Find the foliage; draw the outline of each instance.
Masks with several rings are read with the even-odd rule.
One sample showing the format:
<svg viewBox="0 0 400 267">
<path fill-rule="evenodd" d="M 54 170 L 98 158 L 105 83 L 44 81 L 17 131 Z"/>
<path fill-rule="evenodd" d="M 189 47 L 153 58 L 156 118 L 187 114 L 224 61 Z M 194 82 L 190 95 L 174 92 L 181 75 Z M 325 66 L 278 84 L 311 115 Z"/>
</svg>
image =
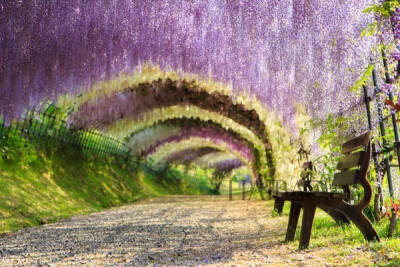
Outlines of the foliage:
<svg viewBox="0 0 400 267">
<path fill-rule="evenodd" d="M 392 215 L 392 213 L 397 213 L 397 215 L 400 215 L 400 201 L 399 199 L 395 200 L 391 197 L 385 200 L 384 207 L 383 214 L 386 218 L 390 218 Z"/>
<path fill-rule="evenodd" d="M 381 42 L 383 36 L 387 34 L 388 31 L 392 31 L 391 27 L 388 27 L 387 23 L 386 23 L 396 10 L 396 8 L 400 7 L 398 0 L 390 0 L 388 1 L 381 1 L 380 3 L 372 4 L 365 8 L 363 12 L 366 13 L 373 13 L 376 19 L 372 22 L 366 28 L 362 30 L 361 35 L 362 37 L 369 36 L 376 36 L 374 35 L 380 36 Z M 378 52 L 381 48 L 378 43 L 377 48 Z M 384 39 L 388 38 L 386 35 Z"/>
<path fill-rule="evenodd" d="M 371 79 L 372 72 L 374 68 L 374 64 L 370 64 L 362 75 L 350 88 L 350 92 L 360 92 L 362 87 L 367 85 Z"/>
<path fill-rule="evenodd" d="M 190 166 L 174 165 L 167 171 L 173 173 L 174 178 L 182 181 L 184 188 L 197 188 L 203 194 L 214 194 L 219 193 L 214 191 L 215 184 L 213 183 L 214 181 L 213 171 L 211 169 L 207 169 L 192 165 Z"/>
<path fill-rule="evenodd" d="M 316 130 L 321 131 L 317 140 L 318 145 L 322 150 L 319 155 L 313 155 L 313 166 L 314 164 L 313 177 L 314 182 L 313 189 L 316 190 L 337 192 L 342 190 L 340 187 L 331 187 L 334 175 L 337 171 L 337 167 L 339 160 L 342 155 L 340 154 L 341 146 L 345 140 L 348 140 L 356 134 L 353 132 L 354 120 L 360 115 L 355 113 L 350 116 L 341 116 L 338 114 L 330 114 L 324 119 L 314 119 L 309 121 L 303 131 L 303 133 L 312 130 Z M 362 189 L 353 186 L 351 195 L 354 202 L 362 198 Z M 362 129 L 358 129 L 358 133 L 362 131 Z M 358 125 L 356 126 L 362 128 Z"/>
<path fill-rule="evenodd" d="M 36 153 L 34 149 L 30 146 L 26 146 L 26 140 L 22 139 L 17 133 L 13 132 L 9 134 L 8 139 L 2 136 L 0 142 L 0 155 L 4 162 L 7 162 L 11 164 L 21 163 L 22 162 L 30 164 L 36 161 Z"/>
<path fill-rule="evenodd" d="M 387 0 L 386 1 L 382 1 L 382 2 L 377 4 L 373 4 L 366 8 L 363 12 L 366 13 L 373 13 L 375 14 L 384 16 L 387 19 L 392 15 L 396 8 L 396 7 L 400 7 L 400 2 L 399 4 L 398 0 Z"/>
</svg>

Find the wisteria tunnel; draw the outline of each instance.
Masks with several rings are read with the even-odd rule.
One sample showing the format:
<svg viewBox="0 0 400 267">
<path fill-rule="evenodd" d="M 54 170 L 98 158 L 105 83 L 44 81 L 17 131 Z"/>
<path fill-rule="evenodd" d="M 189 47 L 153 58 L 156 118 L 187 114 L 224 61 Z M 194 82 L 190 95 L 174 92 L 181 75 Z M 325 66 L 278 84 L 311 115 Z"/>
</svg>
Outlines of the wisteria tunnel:
<svg viewBox="0 0 400 267">
<path fill-rule="evenodd" d="M 2 44 L 3 58 L 1 111 L 7 121 L 43 101 L 51 100 L 71 112 L 67 121 L 76 127 L 86 129 L 92 127 L 111 132 L 130 143 L 128 136 L 136 140 L 134 153 L 140 153 L 138 142 L 151 146 L 150 142 L 167 143 L 190 137 L 191 133 L 214 142 L 226 140 L 226 146 L 251 162 L 258 161 L 253 173 L 274 176 L 276 167 L 287 175 L 287 168 L 280 165 L 281 159 L 274 159 L 273 140 L 269 140 L 270 132 L 278 132 L 270 125 L 282 118 L 289 132 L 296 131 L 296 115 L 303 105 L 309 115 L 321 116 L 323 112 L 349 108 L 357 98 L 348 102 L 348 93 L 340 89 L 350 87 L 368 63 L 365 59 L 372 40 L 357 40 L 361 29 L 368 24 L 368 17 L 361 14 L 368 1 L 349 4 L 330 2 L 322 3 L 268 1 L 263 3 L 234 1 L 230 2 L 171 2 L 147 3 L 126 1 L 109 3 L 45 1 L 36 3 L 3 3 Z M 201 121 L 197 127 L 214 128 L 209 124 L 220 124 L 226 132 L 188 130 L 186 125 L 179 125 L 178 118 L 195 118 Z M 176 120 L 176 137 L 168 136 L 171 128 L 155 127 L 159 122 L 172 119 Z M 133 133 L 143 128 L 152 128 L 151 140 L 138 140 Z M 237 138 L 245 138 L 247 143 L 237 144 Z M 358 45 L 349 45 L 352 38 Z M 321 17 L 320 12 L 331 15 Z M 320 91 L 323 84 L 323 98 Z"/>
<path fill-rule="evenodd" d="M 400 138 L 397 114 L 400 109 L 400 4 L 398 0 L 220 0 L 114 0 L 0 1 L 0 179 L 5 188 L 0 197 L 0 258 L 8 253 L 2 251 L 1 233 L 126 203 L 152 196 L 183 194 L 229 194 L 229 200 L 247 192 L 249 200 L 270 197 L 272 219 L 282 224 L 282 213 L 289 216 L 286 241 L 294 240 L 299 213 L 303 210 L 299 249 L 308 248 L 316 207 L 341 224 L 355 223 L 359 236 L 371 241 L 400 235 L 396 229 L 400 191 Z M 358 258 L 369 259 L 377 265 L 383 264 L 374 251 L 384 250 L 386 240 L 365 249 L 373 252 Z M 138 255 L 132 265 L 156 263 L 171 265 L 148 256 L 143 262 Z M 395 248 L 385 259 L 387 263 L 400 263 Z M 314 225 L 326 225 L 317 216 Z M 332 267 L 343 262 L 328 260 Z M 364 261 L 350 263 L 364 266 Z M 311 266 L 322 263 L 311 260 Z M 271 265 L 284 263 L 272 260 Z M 232 190 L 232 182 L 239 187 Z M 217 264 L 221 256 L 214 256 Z M 229 205 L 223 210 L 235 208 Z"/>
</svg>

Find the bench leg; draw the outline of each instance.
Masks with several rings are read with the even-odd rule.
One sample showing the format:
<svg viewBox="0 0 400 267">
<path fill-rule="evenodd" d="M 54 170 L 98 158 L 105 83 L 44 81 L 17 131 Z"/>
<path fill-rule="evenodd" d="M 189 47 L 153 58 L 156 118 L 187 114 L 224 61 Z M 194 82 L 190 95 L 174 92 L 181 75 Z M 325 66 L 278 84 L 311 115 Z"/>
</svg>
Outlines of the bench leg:
<svg viewBox="0 0 400 267">
<path fill-rule="evenodd" d="M 296 230 L 301 209 L 301 204 L 296 202 L 291 202 L 291 205 L 289 219 L 286 235 L 286 239 L 285 240 L 286 242 L 295 240 L 294 239 Z"/>
<path fill-rule="evenodd" d="M 303 249 L 308 247 L 309 245 L 313 223 L 316 209 L 316 207 L 315 203 L 305 202 L 303 208 L 303 215 L 301 232 L 299 250 Z"/>
<path fill-rule="evenodd" d="M 280 215 L 282 214 L 284 203 L 284 199 L 280 197 L 275 197 L 274 208 L 275 211 Z"/>
<path fill-rule="evenodd" d="M 364 236 L 365 239 L 369 241 L 380 241 L 380 239 L 376 231 L 373 227 L 371 223 L 368 219 L 362 212 L 358 211 L 346 211 L 345 213 L 348 218 L 357 226 Z"/>
</svg>

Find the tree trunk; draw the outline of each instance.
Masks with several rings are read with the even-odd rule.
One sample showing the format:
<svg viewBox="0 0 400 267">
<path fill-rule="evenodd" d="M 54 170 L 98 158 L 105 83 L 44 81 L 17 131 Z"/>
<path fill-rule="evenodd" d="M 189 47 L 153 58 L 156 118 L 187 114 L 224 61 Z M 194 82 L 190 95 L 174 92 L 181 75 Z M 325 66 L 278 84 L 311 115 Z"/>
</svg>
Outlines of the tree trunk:
<svg viewBox="0 0 400 267">
<path fill-rule="evenodd" d="M 380 200 L 381 195 L 382 194 L 376 193 L 374 199 L 374 216 L 375 222 L 379 222 L 381 218 Z"/>
<path fill-rule="evenodd" d="M 390 219 L 390 223 L 387 237 L 389 237 L 389 238 L 393 236 L 393 232 L 395 231 L 397 223 L 397 216 L 398 218 L 397 211 L 396 213 L 393 209 L 392 211 L 392 215 Z"/>
<path fill-rule="evenodd" d="M 215 185 L 214 192 L 215 194 L 219 195 L 220 194 L 219 189 L 220 191 L 220 187 L 222 183 L 222 182 L 223 181 L 219 182 Z"/>
</svg>

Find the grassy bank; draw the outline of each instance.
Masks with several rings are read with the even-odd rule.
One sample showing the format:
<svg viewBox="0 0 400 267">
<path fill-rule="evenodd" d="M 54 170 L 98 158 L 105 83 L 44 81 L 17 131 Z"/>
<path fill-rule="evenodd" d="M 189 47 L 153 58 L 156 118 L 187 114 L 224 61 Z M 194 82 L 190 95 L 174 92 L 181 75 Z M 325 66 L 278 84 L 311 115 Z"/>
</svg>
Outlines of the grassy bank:
<svg viewBox="0 0 400 267">
<path fill-rule="evenodd" d="M 201 192 L 183 181 L 152 173 L 137 166 L 113 159 L 96 157 L 83 153 L 78 149 L 65 146 L 54 146 L 48 143 L 33 147 L 17 136 L 12 136 L 6 140 L 1 140 L 0 147 L 0 232 L 13 231 L 25 227 L 39 225 L 65 218 L 78 214 L 84 214 L 135 201 L 145 197 L 169 194 L 197 194 Z"/>
</svg>

